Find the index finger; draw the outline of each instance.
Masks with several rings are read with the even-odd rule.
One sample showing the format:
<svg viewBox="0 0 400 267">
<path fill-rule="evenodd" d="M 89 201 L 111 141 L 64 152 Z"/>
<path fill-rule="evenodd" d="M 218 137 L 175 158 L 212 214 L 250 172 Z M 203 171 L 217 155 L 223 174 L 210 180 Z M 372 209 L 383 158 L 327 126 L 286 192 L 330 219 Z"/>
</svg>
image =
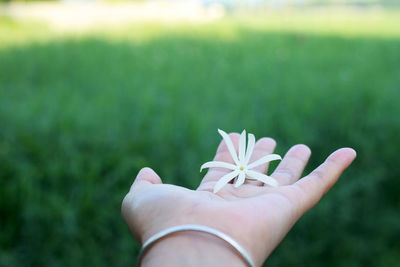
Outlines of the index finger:
<svg viewBox="0 0 400 267">
<path fill-rule="evenodd" d="M 234 164 L 234 161 L 224 140 L 222 140 L 218 146 L 216 154 L 214 158 L 214 161 L 218 161 L 230 163 Z M 215 181 L 216 181 L 224 175 L 230 172 L 231 172 L 231 170 L 222 168 L 216 168 L 214 167 L 209 169 L 207 173 L 202 180 L 200 184 L 202 184 L 206 182 Z M 230 133 L 229 136 L 237 153 L 240 134 L 236 133 Z"/>
<path fill-rule="evenodd" d="M 352 162 L 356 158 L 356 153 L 353 149 L 349 148 L 344 148 L 337 150 L 328 157 L 323 164 L 322 164 L 308 175 L 292 185 L 300 189 L 301 195 L 300 199 L 302 203 L 302 208 L 303 212 L 304 212 L 316 205 L 319 201 L 329 190 L 337 181 L 342 173 Z"/>
</svg>

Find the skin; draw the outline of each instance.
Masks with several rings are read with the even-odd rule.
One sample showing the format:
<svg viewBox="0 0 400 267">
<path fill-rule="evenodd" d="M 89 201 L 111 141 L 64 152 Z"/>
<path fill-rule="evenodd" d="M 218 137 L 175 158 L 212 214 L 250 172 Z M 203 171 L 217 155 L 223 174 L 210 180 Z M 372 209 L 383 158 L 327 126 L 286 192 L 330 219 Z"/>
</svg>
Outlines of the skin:
<svg viewBox="0 0 400 267">
<path fill-rule="evenodd" d="M 301 216 L 318 202 L 336 182 L 342 173 L 356 157 L 356 152 L 350 148 L 341 148 L 333 153 L 317 168 L 308 175 L 299 180 L 311 154 L 310 149 L 304 145 L 295 145 L 288 151 L 272 175 L 278 181 L 280 186 L 275 188 L 255 181 L 248 181 L 237 189 L 231 184 L 227 184 L 216 194 L 212 193 L 216 181 L 230 170 L 219 168 L 211 168 L 195 191 L 169 184 L 163 184 L 159 176 L 149 168 L 142 168 L 122 203 L 122 214 L 133 235 L 142 244 L 150 237 L 162 230 L 173 226 L 185 224 L 200 224 L 220 230 L 233 238 L 248 251 L 256 266 L 261 266 L 271 253 Z M 228 244 L 211 235 L 194 232 L 180 232 L 158 241 L 144 256 L 141 266 L 245 266 L 245 262 Z M 257 141 L 250 163 L 273 151 L 277 143 L 271 138 L 263 138 Z M 214 160 L 234 163 L 223 140 L 219 146 Z M 230 136 L 237 151 L 239 134 L 233 132 Z M 268 169 L 268 163 L 254 169 L 266 173 Z"/>
</svg>

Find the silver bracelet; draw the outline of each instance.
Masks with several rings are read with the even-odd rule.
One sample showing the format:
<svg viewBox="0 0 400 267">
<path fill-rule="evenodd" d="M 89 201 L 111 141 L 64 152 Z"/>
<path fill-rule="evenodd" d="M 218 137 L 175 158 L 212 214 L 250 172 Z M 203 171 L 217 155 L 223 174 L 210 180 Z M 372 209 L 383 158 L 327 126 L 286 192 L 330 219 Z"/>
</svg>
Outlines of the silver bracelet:
<svg viewBox="0 0 400 267">
<path fill-rule="evenodd" d="M 137 261 L 137 266 L 140 266 L 141 261 L 144 254 L 150 246 L 160 239 L 164 237 L 173 233 L 185 231 L 195 231 L 208 233 L 218 237 L 223 240 L 230 244 L 234 249 L 236 249 L 243 258 L 249 267 L 253 267 L 255 266 L 249 255 L 245 249 L 241 245 L 228 235 L 218 230 L 208 227 L 200 225 L 181 225 L 179 226 L 171 227 L 161 231 L 149 238 L 143 245 L 138 256 Z"/>
</svg>

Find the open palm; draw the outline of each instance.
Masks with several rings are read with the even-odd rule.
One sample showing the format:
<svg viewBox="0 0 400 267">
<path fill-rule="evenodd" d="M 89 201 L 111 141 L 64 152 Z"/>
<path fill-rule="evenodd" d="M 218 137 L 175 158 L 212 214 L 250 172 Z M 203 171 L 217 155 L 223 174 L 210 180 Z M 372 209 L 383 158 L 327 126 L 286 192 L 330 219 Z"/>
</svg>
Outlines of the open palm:
<svg viewBox="0 0 400 267">
<path fill-rule="evenodd" d="M 289 150 L 272 175 L 279 183 L 280 187 L 272 187 L 257 181 L 248 181 L 243 185 L 236 188 L 231 184 L 227 184 L 216 194 L 212 193 L 215 183 L 230 170 L 219 168 L 211 168 L 205 176 L 196 190 L 191 190 L 181 187 L 167 184 L 163 184 L 159 176 L 148 167 L 141 170 L 123 202 L 122 213 L 133 234 L 142 243 L 154 234 L 168 227 L 185 224 L 200 224 L 221 230 L 231 236 L 247 249 L 257 265 L 261 265 L 272 251 L 279 243 L 298 219 L 309 209 L 314 206 L 331 187 L 356 156 L 355 151 L 349 148 L 343 148 L 336 151 L 328 157 L 326 161 L 308 175 L 299 180 L 311 153 L 309 148 L 304 145 L 296 145 Z M 276 145 L 274 140 L 270 138 L 262 138 L 256 143 L 250 162 L 254 161 L 268 154 L 272 153 Z M 214 161 L 234 162 L 224 141 L 219 145 Z M 229 135 L 236 149 L 238 149 L 239 134 L 234 133 Z M 254 169 L 267 174 L 268 164 L 264 164 Z"/>
</svg>

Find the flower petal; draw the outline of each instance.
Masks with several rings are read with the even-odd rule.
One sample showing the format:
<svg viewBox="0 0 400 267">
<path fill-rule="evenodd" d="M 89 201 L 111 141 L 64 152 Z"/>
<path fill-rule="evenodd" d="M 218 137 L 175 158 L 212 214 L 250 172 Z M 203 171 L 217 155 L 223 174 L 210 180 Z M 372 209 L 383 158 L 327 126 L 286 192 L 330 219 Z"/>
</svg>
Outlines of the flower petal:
<svg viewBox="0 0 400 267">
<path fill-rule="evenodd" d="M 248 176 L 264 183 L 270 185 L 274 187 L 276 187 L 279 185 L 277 181 L 273 178 L 264 174 L 255 171 L 249 170 L 247 170 L 246 173 Z"/>
<path fill-rule="evenodd" d="M 233 145 L 232 141 L 227 133 L 222 130 L 218 129 L 218 131 L 223 138 L 224 141 L 227 146 L 233 160 L 234 160 L 235 164 L 239 165 L 239 162 L 236 151 Z"/>
<path fill-rule="evenodd" d="M 200 172 L 205 168 L 219 167 L 234 170 L 237 168 L 235 165 L 226 162 L 216 161 L 211 161 L 203 164 L 200 169 Z"/>
<path fill-rule="evenodd" d="M 215 184 L 213 193 L 216 193 L 225 185 L 231 180 L 236 177 L 239 173 L 239 171 L 237 170 L 232 172 L 231 172 L 221 177 L 219 181 Z"/>
<path fill-rule="evenodd" d="M 280 156 L 276 154 L 269 154 L 252 163 L 247 166 L 248 169 L 251 169 L 265 163 L 275 160 L 280 160 L 282 159 L 281 156 Z"/>
<path fill-rule="evenodd" d="M 244 129 L 240 136 L 239 143 L 239 151 L 238 156 L 240 164 L 244 164 L 245 153 L 246 145 L 246 132 Z"/>
<path fill-rule="evenodd" d="M 246 153 L 244 161 L 244 165 L 247 165 L 250 159 L 252 153 L 253 153 L 255 142 L 255 136 L 253 134 L 249 133 L 248 136 L 248 141 Z"/>
<path fill-rule="evenodd" d="M 239 187 L 241 185 L 245 182 L 245 174 L 242 170 L 242 172 L 240 172 L 236 181 L 234 185 L 234 187 Z"/>
</svg>

